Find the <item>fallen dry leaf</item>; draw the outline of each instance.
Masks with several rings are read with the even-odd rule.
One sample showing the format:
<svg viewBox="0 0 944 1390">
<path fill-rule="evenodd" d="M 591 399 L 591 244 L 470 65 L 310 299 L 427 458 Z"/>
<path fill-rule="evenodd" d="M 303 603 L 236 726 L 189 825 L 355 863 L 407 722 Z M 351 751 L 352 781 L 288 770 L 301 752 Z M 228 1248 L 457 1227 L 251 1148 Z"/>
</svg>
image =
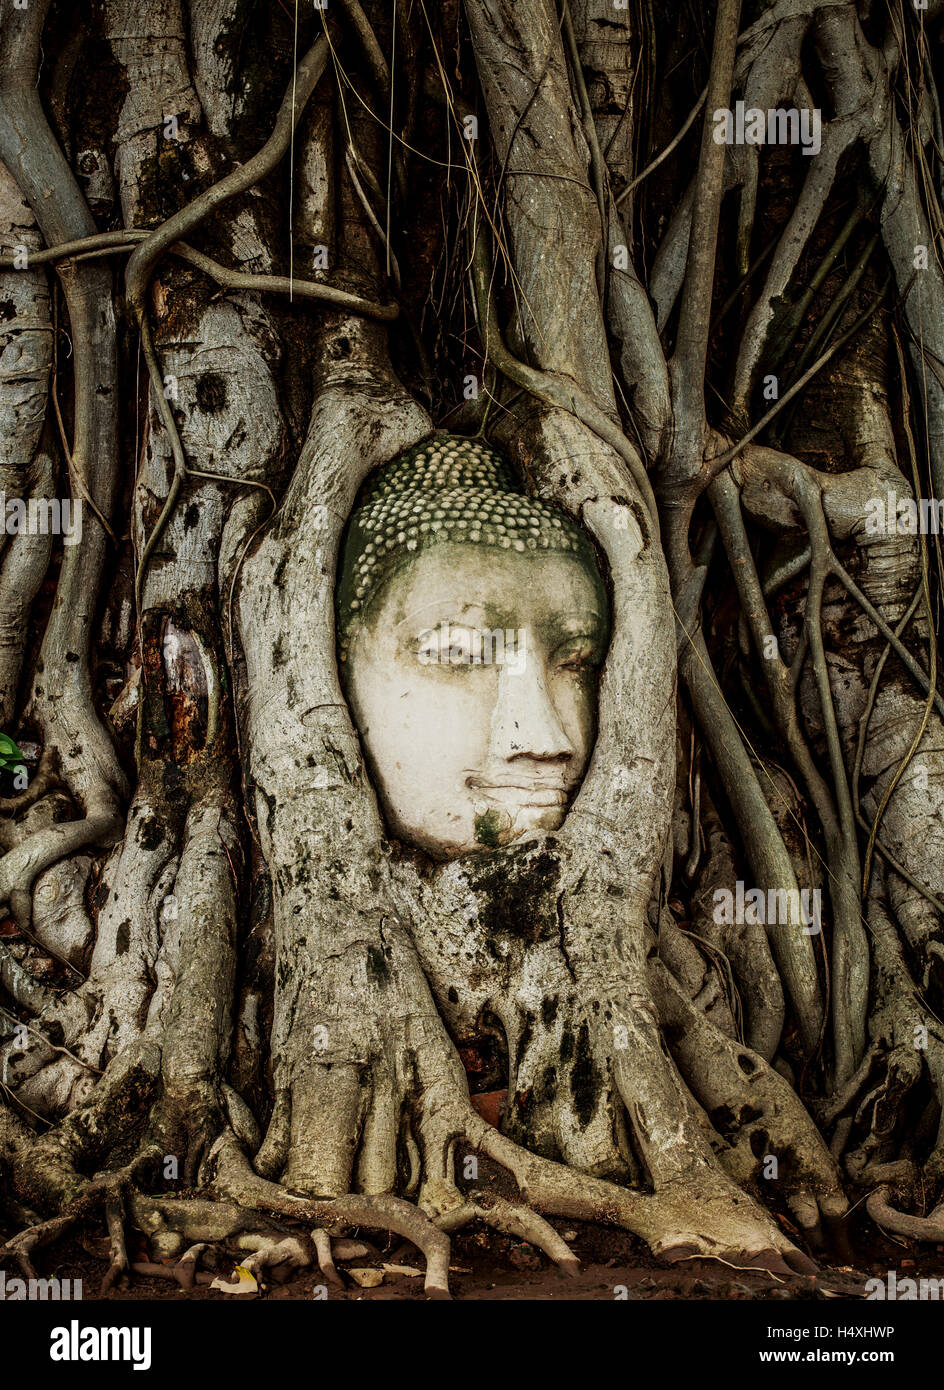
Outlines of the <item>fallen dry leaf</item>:
<svg viewBox="0 0 944 1390">
<path fill-rule="evenodd" d="M 384 1272 L 391 1274 L 412 1277 L 420 1277 L 424 1271 L 412 1267 L 396 1264 L 384 1263 L 381 1267 Z"/>
<path fill-rule="evenodd" d="M 243 1266 L 236 1266 L 234 1272 L 236 1279 L 236 1283 L 229 1283 L 221 1278 L 215 1279 L 210 1286 L 213 1289 L 219 1290 L 232 1295 L 256 1295 L 259 1290 L 258 1282 L 252 1273 Z"/>
</svg>

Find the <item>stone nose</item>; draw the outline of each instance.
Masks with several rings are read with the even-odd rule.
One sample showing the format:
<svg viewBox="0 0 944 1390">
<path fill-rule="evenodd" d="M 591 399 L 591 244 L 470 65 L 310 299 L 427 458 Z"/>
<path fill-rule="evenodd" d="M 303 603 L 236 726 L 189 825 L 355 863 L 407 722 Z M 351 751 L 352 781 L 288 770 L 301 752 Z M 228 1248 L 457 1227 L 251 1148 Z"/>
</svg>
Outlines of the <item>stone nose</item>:
<svg viewBox="0 0 944 1390">
<path fill-rule="evenodd" d="M 507 662 L 500 668 L 496 701 L 491 722 L 490 755 L 497 762 L 525 758 L 570 760 L 576 751 L 568 736 L 549 690 L 545 661 L 529 644 L 522 660 L 514 663 Z"/>
</svg>

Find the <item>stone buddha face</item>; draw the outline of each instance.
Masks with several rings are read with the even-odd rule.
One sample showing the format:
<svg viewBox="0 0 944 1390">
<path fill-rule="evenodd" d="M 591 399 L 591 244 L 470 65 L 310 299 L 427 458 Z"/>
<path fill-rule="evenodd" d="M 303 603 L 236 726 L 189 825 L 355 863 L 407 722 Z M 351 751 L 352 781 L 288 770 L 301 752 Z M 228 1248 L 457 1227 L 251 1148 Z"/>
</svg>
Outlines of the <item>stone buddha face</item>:
<svg viewBox="0 0 944 1390">
<path fill-rule="evenodd" d="M 528 831 L 558 829 L 586 769 L 595 736 L 597 675 L 609 640 L 608 603 L 589 541 L 564 514 L 513 491 L 511 478 L 500 458 L 478 442 L 439 435 L 395 462 L 353 519 L 344 553 L 339 604 L 343 684 L 390 830 L 400 839 L 443 858 L 498 847 Z"/>
</svg>

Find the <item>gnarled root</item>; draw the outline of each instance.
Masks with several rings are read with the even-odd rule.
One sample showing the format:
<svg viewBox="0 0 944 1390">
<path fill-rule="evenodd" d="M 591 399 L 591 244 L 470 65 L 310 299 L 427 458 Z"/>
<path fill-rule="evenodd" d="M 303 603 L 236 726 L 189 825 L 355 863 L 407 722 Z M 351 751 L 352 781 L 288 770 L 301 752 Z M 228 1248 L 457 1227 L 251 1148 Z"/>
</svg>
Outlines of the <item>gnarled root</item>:
<svg viewBox="0 0 944 1390">
<path fill-rule="evenodd" d="M 619 1225 L 644 1239 L 658 1257 L 668 1263 L 697 1258 L 716 1259 L 739 1267 L 768 1270 L 782 1274 L 814 1274 L 817 1266 L 781 1233 L 770 1217 L 722 1175 L 693 1175 L 690 1183 L 679 1182 L 650 1193 L 624 1188 L 557 1165 L 520 1149 L 480 1120 L 479 1149 L 508 1169 L 518 1182 L 524 1200 L 546 1214 Z"/>
<path fill-rule="evenodd" d="M 702 1012 L 689 1001 L 660 960 L 652 965 L 660 1006 L 672 1052 L 689 1086 L 717 1129 L 731 1144 L 722 1156 L 723 1166 L 738 1183 L 759 1178 L 765 1159 L 776 1158 L 774 1191 L 781 1183 L 788 1204 L 806 1236 L 814 1245 L 822 1245 L 821 1216 L 831 1223 L 839 1221 L 848 1209 L 836 1163 L 792 1087 L 755 1052 L 721 1033 Z"/>
<path fill-rule="evenodd" d="M 579 1261 L 552 1226 L 536 1213 L 520 1203 L 514 1203 L 496 1194 L 481 1190 L 475 1190 L 468 1194 L 469 1200 L 461 1207 L 446 1212 L 435 1221 L 442 1229 L 453 1233 L 478 1218 L 495 1230 L 528 1242 L 540 1249 L 568 1276 L 575 1277 L 579 1271 Z"/>
<path fill-rule="evenodd" d="M 262 1178 L 253 1172 L 247 1158 L 230 1131 L 217 1140 L 210 1162 L 215 1166 L 214 1185 L 219 1192 L 249 1210 L 267 1211 L 293 1219 L 316 1223 L 317 1228 L 338 1235 L 345 1227 L 362 1226 L 391 1231 L 413 1241 L 426 1258 L 425 1290 L 430 1298 L 448 1298 L 449 1239 L 421 1210 L 394 1196 L 353 1194 L 326 1200 L 303 1197 Z"/>
<path fill-rule="evenodd" d="M 882 1185 L 869 1195 L 866 1201 L 866 1207 L 871 1218 L 880 1229 L 910 1240 L 934 1242 L 939 1244 L 944 1242 L 944 1203 L 939 1204 L 927 1217 L 916 1217 L 899 1211 L 891 1205 L 892 1189 L 886 1185 Z"/>
</svg>

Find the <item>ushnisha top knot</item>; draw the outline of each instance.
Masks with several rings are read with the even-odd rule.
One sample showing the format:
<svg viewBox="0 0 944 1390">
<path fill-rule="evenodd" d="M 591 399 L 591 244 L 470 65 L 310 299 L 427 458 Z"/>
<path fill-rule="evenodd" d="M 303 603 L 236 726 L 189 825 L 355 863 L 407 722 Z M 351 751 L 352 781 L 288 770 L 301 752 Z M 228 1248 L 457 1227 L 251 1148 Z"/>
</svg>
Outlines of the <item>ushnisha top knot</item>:
<svg viewBox="0 0 944 1390">
<path fill-rule="evenodd" d="M 348 526 L 342 555 L 337 596 L 339 655 L 345 661 L 353 625 L 362 617 L 387 580 L 421 550 L 442 542 L 488 546 L 517 552 L 568 551 L 599 573 L 593 548 L 586 534 L 567 514 L 524 493 L 504 458 L 481 440 L 437 433 L 393 460 L 370 476 Z"/>
</svg>

